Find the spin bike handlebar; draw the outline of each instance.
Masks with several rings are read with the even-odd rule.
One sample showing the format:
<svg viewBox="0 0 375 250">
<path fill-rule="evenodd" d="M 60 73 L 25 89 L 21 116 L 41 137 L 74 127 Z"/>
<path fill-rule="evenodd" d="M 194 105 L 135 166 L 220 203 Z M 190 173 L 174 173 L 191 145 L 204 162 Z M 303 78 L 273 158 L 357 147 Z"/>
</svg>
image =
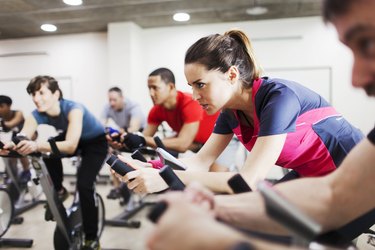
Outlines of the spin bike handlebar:
<svg viewBox="0 0 375 250">
<path fill-rule="evenodd" d="M 62 158 L 69 157 L 73 156 L 73 155 L 61 153 L 56 144 L 56 140 L 55 137 L 51 137 L 47 140 L 50 145 L 51 149 L 51 153 L 49 154 L 42 153 L 38 152 L 35 152 L 28 154 L 28 156 L 35 157 L 58 158 Z M 24 140 L 29 140 L 28 138 L 22 135 L 18 135 L 12 138 L 12 142 L 16 145 L 20 142 Z M 9 154 L 7 155 L 3 155 L 3 157 L 11 157 L 15 158 L 24 157 L 24 155 L 19 154 L 17 151 L 13 150 L 9 150 Z M 4 145 L 1 141 L 0 144 L 0 149 L 3 149 Z"/>
<path fill-rule="evenodd" d="M 228 180 L 228 184 L 235 194 L 237 194 L 247 192 L 251 192 L 252 190 L 250 187 L 242 177 L 239 173 L 237 173 Z"/>
<path fill-rule="evenodd" d="M 186 187 L 184 184 L 174 172 L 172 168 L 168 165 L 166 165 L 160 169 L 159 174 L 168 185 L 171 190 L 182 190 Z M 111 155 L 106 162 L 115 172 L 123 176 L 130 172 L 136 170 L 124 162 L 118 159 L 116 155 Z M 148 217 L 151 221 L 156 222 L 164 212 L 167 208 L 167 202 L 158 202 L 154 207 L 149 214 Z"/>
<path fill-rule="evenodd" d="M 178 156 L 178 152 L 171 150 L 167 149 L 162 141 L 158 136 L 154 136 L 154 141 L 158 148 L 161 148 L 166 151 L 174 157 L 177 158 Z"/>
<path fill-rule="evenodd" d="M 18 158 L 25 157 L 25 156 L 20 154 L 16 151 L 11 149 L 6 149 L 10 152 L 6 155 L 1 155 L 1 157 L 12 158 Z M 12 138 L 13 143 L 16 145 L 22 140 L 28 139 L 26 137 L 22 136 L 17 136 Z M 38 152 L 35 152 L 28 155 L 33 156 L 40 157 L 42 154 Z M 3 149 L 5 145 L 4 143 L 0 141 L 0 149 Z"/>
<path fill-rule="evenodd" d="M 176 191 L 180 191 L 184 190 L 185 186 L 185 185 L 175 173 L 169 165 L 165 165 L 164 167 L 160 169 L 159 174 L 168 185 L 170 189 Z M 161 201 L 156 204 L 151 210 L 147 217 L 151 221 L 155 223 L 156 223 L 168 207 L 168 205 L 165 201 Z"/>
</svg>

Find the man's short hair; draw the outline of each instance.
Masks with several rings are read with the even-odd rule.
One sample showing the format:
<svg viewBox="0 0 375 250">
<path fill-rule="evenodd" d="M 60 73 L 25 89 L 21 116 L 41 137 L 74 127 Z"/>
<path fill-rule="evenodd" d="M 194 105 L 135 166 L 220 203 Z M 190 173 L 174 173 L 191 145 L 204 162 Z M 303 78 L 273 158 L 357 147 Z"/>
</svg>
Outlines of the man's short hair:
<svg viewBox="0 0 375 250">
<path fill-rule="evenodd" d="M 353 4 L 359 0 L 324 0 L 323 4 L 322 13 L 323 18 L 325 22 L 332 22 L 335 17 L 343 15 L 347 13 L 352 5 Z"/>
<path fill-rule="evenodd" d="M 121 97 L 122 95 L 122 90 L 118 87 L 113 87 L 109 89 L 108 92 L 116 92 L 120 94 Z"/>
<path fill-rule="evenodd" d="M 12 104 L 12 100 L 9 96 L 1 95 L 0 96 L 0 104 L 5 104 L 9 106 L 13 105 Z"/>
<path fill-rule="evenodd" d="M 175 85 L 175 77 L 172 71 L 167 68 L 158 68 L 149 74 L 149 78 L 151 76 L 160 76 L 162 80 L 163 81 L 167 84 L 171 83 Z"/>
</svg>

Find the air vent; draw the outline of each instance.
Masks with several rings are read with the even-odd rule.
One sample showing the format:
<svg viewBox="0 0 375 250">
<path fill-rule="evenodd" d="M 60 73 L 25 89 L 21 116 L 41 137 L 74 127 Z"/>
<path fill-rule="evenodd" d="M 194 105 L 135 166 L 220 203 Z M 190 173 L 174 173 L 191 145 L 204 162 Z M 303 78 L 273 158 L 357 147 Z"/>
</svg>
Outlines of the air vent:
<svg viewBox="0 0 375 250">
<path fill-rule="evenodd" d="M 40 51 L 36 51 L 38 52 L 24 52 L 10 53 L 0 54 L 0 57 L 4 57 L 3 58 L 7 57 L 11 57 L 28 56 L 45 56 L 49 54 L 46 52 Z"/>
</svg>

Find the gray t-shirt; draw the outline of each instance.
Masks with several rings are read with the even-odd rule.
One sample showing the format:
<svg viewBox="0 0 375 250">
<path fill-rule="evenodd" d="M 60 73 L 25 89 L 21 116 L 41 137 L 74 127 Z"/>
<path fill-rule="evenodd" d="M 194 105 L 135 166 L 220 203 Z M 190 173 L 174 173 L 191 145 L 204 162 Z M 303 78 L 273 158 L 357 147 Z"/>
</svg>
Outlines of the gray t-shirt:
<svg viewBox="0 0 375 250">
<path fill-rule="evenodd" d="M 106 104 L 103 111 L 101 116 L 102 120 L 106 120 L 110 118 L 120 127 L 124 129 L 128 128 L 130 124 L 131 118 L 138 118 L 141 122 L 141 129 L 145 128 L 146 122 L 146 118 L 142 111 L 142 110 L 139 104 L 127 98 L 124 103 L 123 107 L 121 111 L 115 111 L 115 110 L 111 108 L 109 104 Z"/>
</svg>

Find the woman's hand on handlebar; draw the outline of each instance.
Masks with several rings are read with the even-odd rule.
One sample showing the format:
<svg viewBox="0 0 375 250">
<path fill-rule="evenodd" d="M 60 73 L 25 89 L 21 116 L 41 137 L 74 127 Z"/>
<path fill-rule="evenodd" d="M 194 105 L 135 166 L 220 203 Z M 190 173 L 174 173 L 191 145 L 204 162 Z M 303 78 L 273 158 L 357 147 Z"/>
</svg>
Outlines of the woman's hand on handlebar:
<svg viewBox="0 0 375 250">
<path fill-rule="evenodd" d="M 119 179 L 126 183 L 129 189 L 133 190 L 134 192 L 142 194 L 158 192 L 164 190 L 169 187 L 168 186 L 159 174 L 159 169 L 154 169 L 150 163 L 145 163 L 137 160 L 131 159 L 126 158 L 122 156 L 118 156 L 120 160 L 122 160 L 135 169 L 136 170 L 130 172 L 124 176 L 116 175 L 121 178 Z"/>
<path fill-rule="evenodd" d="M 4 148 L 2 149 L 0 149 L 0 156 L 7 156 L 8 155 L 10 151 Z"/>
<path fill-rule="evenodd" d="M 6 156 L 11 152 L 9 151 L 14 150 L 15 146 L 15 144 L 14 143 L 10 141 L 11 142 L 4 143 L 6 144 L 1 143 L 2 145 L 2 147 L 0 149 L 0 155 L 2 156 Z"/>
<path fill-rule="evenodd" d="M 15 148 L 15 149 L 19 154 L 23 155 L 27 155 L 38 151 L 38 145 L 36 141 L 24 140 L 23 140 L 19 142 Z"/>
</svg>

